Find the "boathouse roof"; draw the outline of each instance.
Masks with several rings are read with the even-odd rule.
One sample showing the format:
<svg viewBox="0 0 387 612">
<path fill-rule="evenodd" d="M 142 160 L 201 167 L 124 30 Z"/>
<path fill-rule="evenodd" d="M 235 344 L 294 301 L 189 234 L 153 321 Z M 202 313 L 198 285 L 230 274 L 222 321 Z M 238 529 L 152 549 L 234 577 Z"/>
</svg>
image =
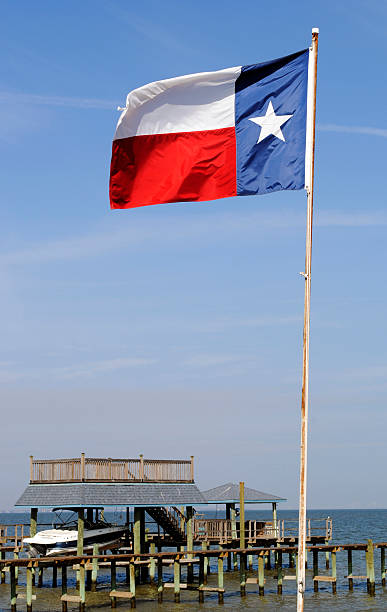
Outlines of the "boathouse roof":
<svg viewBox="0 0 387 612">
<path fill-rule="evenodd" d="M 126 507 L 133 506 L 140 507 L 177 505 L 182 506 L 190 506 L 196 504 L 205 504 L 206 500 L 195 484 L 151 484 L 145 483 L 125 484 L 119 483 L 105 484 L 80 483 L 76 484 L 49 484 L 45 485 L 35 484 L 29 485 L 14 506 L 27 507 L 52 508 L 57 506 L 64 507 L 94 507 L 99 506 L 106 507 L 111 506 L 115 507 L 120 506 Z"/>
<path fill-rule="evenodd" d="M 239 493 L 239 484 L 231 483 L 228 483 L 202 492 L 203 497 L 206 499 L 208 504 L 223 503 L 239 503 L 240 498 Z M 259 491 L 245 486 L 244 489 L 244 495 L 245 503 L 274 503 L 283 501 L 287 501 L 286 499 L 275 495 Z"/>
</svg>

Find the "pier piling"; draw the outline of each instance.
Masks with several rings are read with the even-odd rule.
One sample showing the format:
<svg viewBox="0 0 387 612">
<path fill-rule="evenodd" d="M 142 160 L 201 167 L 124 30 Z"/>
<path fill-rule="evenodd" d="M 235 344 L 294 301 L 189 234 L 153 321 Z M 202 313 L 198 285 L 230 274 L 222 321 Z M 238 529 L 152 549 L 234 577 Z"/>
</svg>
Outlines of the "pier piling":
<svg viewBox="0 0 387 612">
<path fill-rule="evenodd" d="M 281 595 L 282 593 L 283 576 L 282 557 L 282 552 L 277 551 L 279 552 L 276 553 L 277 559 L 277 594 Z"/>
<path fill-rule="evenodd" d="M 10 600 L 11 608 L 11 612 L 16 612 L 16 602 L 17 598 L 16 589 L 15 568 L 15 566 L 11 566 L 10 569 L 10 588 L 11 602 Z"/>
<path fill-rule="evenodd" d="M 353 577 L 352 579 L 353 571 L 352 553 L 352 549 L 348 549 L 347 553 L 348 573 L 348 585 L 349 591 L 353 591 Z"/>
<path fill-rule="evenodd" d="M 367 545 L 367 550 L 366 554 L 367 560 L 367 579 L 368 591 L 371 596 L 375 596 L 375 582 L 374 559 L 374 550 L 373 543 L 371 539 L 369 539 Z"/>
<path fill-rule="evenodd" d="M 26 569 L 26 602 L 27 612 L 32 612 L 32 580 L 33 576 L 32 571 L 32 565 L 28 565 Z"/>
<path fill-rule="evenodd" d="M 62 593 L 62 597 L 67 595 L 67 565 L 63 564 L 61 570 L 61 579 L 62 585 L 61 583 Z M 63 599 L 61 600 L 62 608 L 62 612 L 67 612 L 67 603 L 68 602 Z"/>
<path fill-rule="evenodd" d="M 264 595 L 264 564 L 265 558 L 263 554 L 258 555 L 258 579 L 259 591 L 259 595 L 262 596 Z"/>
</svg>

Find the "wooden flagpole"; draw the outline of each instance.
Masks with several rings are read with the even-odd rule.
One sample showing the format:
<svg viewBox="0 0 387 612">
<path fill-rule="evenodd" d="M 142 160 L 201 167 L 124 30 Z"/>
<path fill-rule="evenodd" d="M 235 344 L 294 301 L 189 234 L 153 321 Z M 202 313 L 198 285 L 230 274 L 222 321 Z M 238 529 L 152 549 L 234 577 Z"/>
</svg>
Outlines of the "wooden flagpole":
<svg viewBox="0 0 387 612">
<path fill-rule="evenodd" d="M 305 280 L 304 318 L 303 341 L 303 364 L 302 387 L 301 416 L 300 474 L 299 520 L 298 543 L 297 592 L 297 612 L 303 612 L 304 608 L 306 545 L 306 500 L 307 478 L 307 451 L 308 417 L 309 373 L 310 306 L 311 282 L 312 233 L 313 221 L 313 202 L 314 168 L 316 96 L 318 39 L 319 30 L 315 27 L 312 31 L 312 45 L 310 51 L 308 78 L 307 123 L 306 148 L 306 163 L 305 181 L 307 192 L 307 217 L 306 240 L 305 271 L 303 275 Z"/>
</svg>

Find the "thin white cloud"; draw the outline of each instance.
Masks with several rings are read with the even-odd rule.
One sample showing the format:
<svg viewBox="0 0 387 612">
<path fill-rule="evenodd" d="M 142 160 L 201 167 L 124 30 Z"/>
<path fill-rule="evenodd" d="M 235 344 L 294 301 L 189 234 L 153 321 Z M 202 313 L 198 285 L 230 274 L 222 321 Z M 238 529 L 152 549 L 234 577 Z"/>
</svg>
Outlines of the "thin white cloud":
<svg viewBox="0 0 387 612">
<path fill-rule="evenodd" d="M 155 364 L 157 360 L 152 358 L 129 357 L 131 358 L 116 358 L 108 360 L 102 360 L 52 368 L 46 368 L 42 367 L 38 368 L 24 369 L 15 366 L 11 369 L 7 368 L 0 368 L 0 383 L 13 383 L 18 381 L 59 380 L 68 380 L 80 378 L 89 378 L 98 375 L 116 371 L 122 369 L 135 368 Z"/>
<path fill-rule="evenodd" d="M 185 365 L 189 366 L 198 367 L 212 367 L 222 365 L 232 364 L 241 361 L 241 358 L 238 356 L 222 354 L 200 354 L 191 357 L 185 361 Z"/>
<path fill-rule="evenodd" d="M 382 137 L 387 138 L 387 128 L 377 128 L 365 126 L 349 126 L 334 124 L 317 124 L 317 128 L 319 131 L 336 132 L 358 134 L 374 136 L 378 136 Z"/>
<path fill-rule="evenodd" d="M 97 230 L 77 237 L 70 236 L 60 240 L 32 245 L 26 248 L 1 254 L 0 261 L 4 265 L 26 265 L 56 261 L 75 260 L 99 256 L 109 252 L 137 249 L 146 245 L 148 249 L 156 249 L 167 242 L 169 244 L 189 244 L 190 240 L 196 241 L 201 238 L 212 243 L 240 235 L 246 240 L 252 237 L 256 239 L 260 232 L 305 227 L 305 213 L 288 210 L 278 209 L 270 212 L 260 211 L 249 214 L 219 214 L 208 216 L 181 216 L 172 218 L 168 215 L 163 219 L 129 222 L 120 217 L 119 227 L 110 227 L 104 231 Z M 322 227 L 378 227 L 387 225 L 387 211 L 348 212 L 332 210 L 316 214 L 316 225 Z"/>
<path fill-rule="evenodd" d="M 0 91 L 0 103 L 30 105 L 41 105 L 59 107 L 68 107 L 81 109 L 116 110 L 117 106 L 117 101 L 93 98 L 89 98 L 62 96 L 44 95 L 16 92 Z"/>
<path fill-rule="evenodd" d="M 370 227 L 387 226 L 387 212 L 383 211 L 372 211 L 368 212 L 356 211 L 350 213 L 339 211 L 327 211 L 316 214 L 316 225 L 320 227 L 345 227 L 349 228 L 354 227 Z"/>
<path fill-rule="evenodd" d="M 93 375 L 115 371 L 121 369 L 150 365 L 154 364 L 157 360 L 150 358 L 117 358 L 113 359 L 91 362 L 84 364 L 75 365 L 57 368 L 52 371 L 57 378 L 66 379 L 72 379 L 82 377 L 88 377 Z"/>
</svg>

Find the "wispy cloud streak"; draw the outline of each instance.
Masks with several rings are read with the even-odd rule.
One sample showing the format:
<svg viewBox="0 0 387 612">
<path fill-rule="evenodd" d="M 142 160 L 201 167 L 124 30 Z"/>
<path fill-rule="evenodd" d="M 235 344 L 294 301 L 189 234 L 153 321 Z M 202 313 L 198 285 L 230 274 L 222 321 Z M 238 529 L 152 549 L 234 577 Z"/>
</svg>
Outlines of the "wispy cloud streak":
<svg viewBox="0 0 387 612">
<path fill-rule="evenodd" d="M 80 236 L 70 236 L 64 239 L 39 243 L 22 249 L 0 255 L 0 262 L 4 265 L 21 265 L 80 259 L 96 257 L 106 253 L 126 250 L 141 249 L 145 244 L 148 248 L 159 248 L 160 244 L 188 244 L 210 237 L 213 243 L 215 227 L 217 240 L 222 241 L 242 234 L 246 241 L 251 235 L 255 240 L 260 232 L 305 228 L 305 216 L 300 212 L 279 209 L 270 213 L 264 212 L 256 212 L 249 214 L 220 214 L 202 217 L 194 216 L 176 217 L 172 220 L 169 215 L 165 220 L 148 221 L 144 224 L 122 224 L 118 227 L 91 232 Z M 333 210 L 319 213 L 316 218 L 316 225 L 320 227 L 374 227 L 387 226 L 387 211 L 347 212 Z"/>
<path fill-rule="evenodd" d="M 334 124 L 317 124 L 317 128 L 319 131 L 347 133 L 367 135 L 376 136 L 387 138 L 387 128 L 378 128 L 363 126 L 349 126 Z"/>
<path fill-rule="evenodd" d="M 11 383 L 24 380 L 28 381 L 47 380 L 62 380 L 83 379 L 110 373 L 123 369 L 129 369 L 143 366 L 152 365 L 158 361 L 152 358 L 130 357 L 116 358 L 58 367 L 50 368 L 45 368 L 19 369 L 15 366 L 9 368 L 0 366 L 0 382 L 5 383 Z"/>
<path fill-rule="evenodd" d="M 31 105 L 41 105 L 59 107 L 68 107 L 81 109 L 112 110 L 117 108 L 117 101 L 93 98 L 89 98 L 62 96 L 44 95 L 14 92 L 0 91 L 0 103 Z"/>
</svg>

